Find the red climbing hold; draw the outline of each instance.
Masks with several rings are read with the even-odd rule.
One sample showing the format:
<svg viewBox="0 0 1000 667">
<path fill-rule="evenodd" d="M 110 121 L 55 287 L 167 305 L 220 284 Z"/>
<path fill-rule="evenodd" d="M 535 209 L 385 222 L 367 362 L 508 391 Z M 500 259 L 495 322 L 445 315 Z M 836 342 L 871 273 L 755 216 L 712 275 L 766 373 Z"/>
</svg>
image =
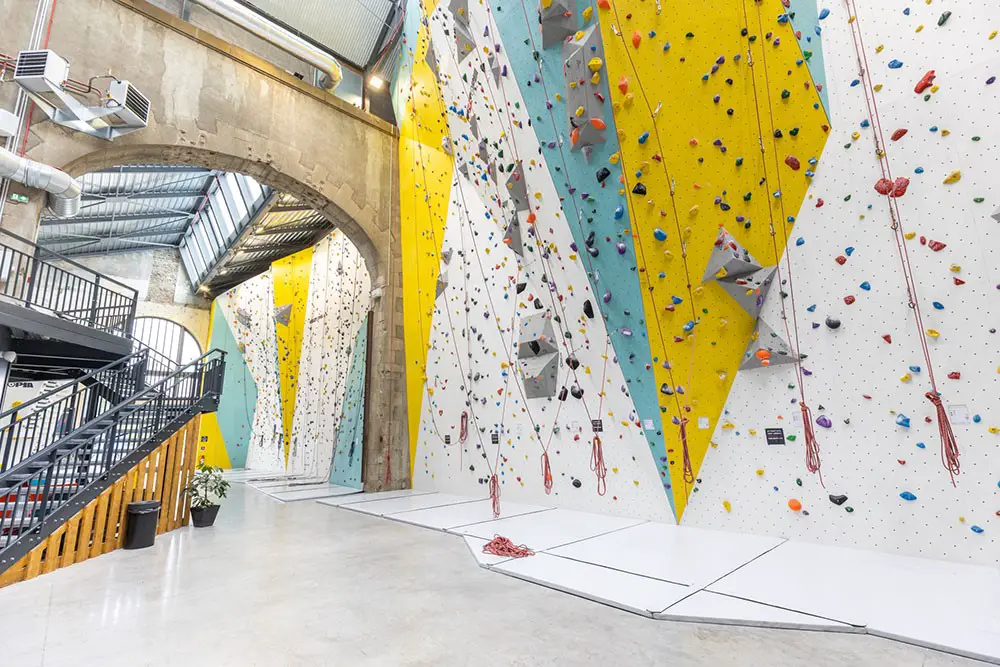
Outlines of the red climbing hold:
<svg viewBox="0 0 1000 667">
<path fill-rule="evenodd" d="M 604 10 L 610 9 L 610 4 L 609 0 L 598 0 L 597 5 L 600 9 L 606 9 Z"/>
<path fill-rule="evenodd" d="M 883 340 L 891 345 L 892 341 L 891 335 L 887 334 L 882 336 Z"/>
<path fill-rule="evenodd" d="M 914 88 L 914 93 L 921 94 L 932 85 L 935 78 L 935 70 L 929 70 L 920 80 Z"/>
<path fill-rule="evenodd" d="M 843 298 L 844 303 L 848 305 L 849 305 L 853 304 L 856 300 L 856 298 L 852 295 L 848 295 Z"/>
<path fill-rule="evenodd" d="M 900 177 L 895 180 L 890 197 L 898 198 L 902 196 L 906 193 L 910 180 L 904 177 Z"/>
<path fill-rule="evenodd" d="M 815 207 L 819 208 L 823 206 L 825 202 L 822 198 L 818 198 Z"/>
<path fill-rule="evenodd" d="M 907 134 L 908 130 L 904 128 L 895 130 L 891 136 L 891 141 L 897 141 Z"/>
<path fill-rule="evenodd" d="M 949 379 L 957 380 L 961 379 L 961 373 L 957 371 L 954 371 L 947 374 Z"/>
<path fill-rule="evenodd" d="M 901 465 L 905 465 L 906 461 L 903 459 L 897 459 L 897 462 Z"/>
<path fill-rule="evenodd" d="M 965 281 L 960 279 L 956 277 L 953 277 L 954 284 L 957 286 L 964 285 Z"/>
<path fill-rule="evenodd" d="M 941 250 L 945 248 L 946 244 L 942 242 L 938 241 L 931 240 L 928 244 L 931 250 L 936 252 Z"/>
<path fill-rule="evenodd" d="M 639 47 L 642 40 L 642 36 L 638 30 L 633 32 L 631 40 L 633 45 L 636 49 Z"/>
<path fill-rule="evenodd" d="M 842 255 L 835 257 L 835 261 L 840 265 L 844 265 L 847 261 L 847 257 L 843 255 Z"/>
<path fill-rule="evenodd" d="M 623 75 L 619 78 L 618 88 L 623 96 L 627 93 L 629 83 L 628 78 Z"/>
<path fill-rule="evenodd" d="M 883 177 L 878 180 L 875 185 L 874 188 L 879 194 L 884 195 L 888 195 L 892 190 L 893 186 L 893 182 L 888 179 Z"/>
<path fill-rule="evenodd" d="M 927 239 L 925 236 L 921 236 L 919 239 L 920 244 L 926 246 L 927 244 Z"/>
<path fill-rule="evenodd" d="M 789 155 L 784 160 L 785 164 L 794 170 L 799 170 L 801 166 L 800 161 L 794 156 Z"/>
</svg>

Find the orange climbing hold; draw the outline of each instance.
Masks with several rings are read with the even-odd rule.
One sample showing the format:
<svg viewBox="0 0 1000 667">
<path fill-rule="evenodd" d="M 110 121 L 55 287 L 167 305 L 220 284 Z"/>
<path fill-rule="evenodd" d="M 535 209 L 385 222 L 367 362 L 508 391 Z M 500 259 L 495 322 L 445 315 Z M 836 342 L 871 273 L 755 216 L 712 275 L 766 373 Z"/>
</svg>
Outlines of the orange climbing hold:
<svg viewBox="0 0 1000 667">
<path fill-rule="evenodd" d="M 789 499 L 788 503 L 788 507 L 793 511 L 797 512 L 802 509 L 802 504 L 799 500 L 792 498 L 794 499 Z"/>
<path fill-rule="evenodd" d="M 623 96 L 627 93 L 628 89 L 629 82 L 627 77 L 623 75 L 620 78 L 618 84 L 618 88 Z"/>
<path fill-rule="evenodd" d="M 598 8 L 606 10 L 610 9 L 610 4 L 609 0 L 598 0 L 597 4 Z"/>
<path fill-rule="evenodd" d="M 593 127 L 598 130 L 605 130 L 607 126 L 605 122 L 598 118 L 594 118 L 589 121 Z"/>
<path fill-rule="evenodd" d="M 570 134 L 571 144 L 574 145 L 578 142 L 580 134 L 579 128 L 573 128 Z"/>
<path fill-rule="evenodd" d="M 638 30 L 633 32 L 631 40 L 634 48 L 637 48 L 641 45 L 642 37 Z"/>
</svg>

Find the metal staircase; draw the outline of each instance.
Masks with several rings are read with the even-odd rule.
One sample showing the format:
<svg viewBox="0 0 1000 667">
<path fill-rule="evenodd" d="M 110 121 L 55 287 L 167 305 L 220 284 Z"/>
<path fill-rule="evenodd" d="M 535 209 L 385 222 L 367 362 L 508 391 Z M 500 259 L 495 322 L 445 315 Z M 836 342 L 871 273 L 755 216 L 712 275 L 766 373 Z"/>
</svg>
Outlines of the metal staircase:
<svg viewBox="0 0 1000 667">
<path fill-rule="evenodd" d="M 183 366 L 132 337 L 137 302 L 136 290 L 64 257 L 49 253 L 23 238 L 0 229 L 0 342 L 17 355 L 10 372 L 10 381 L 47 381 L 41 394 L 0 414 L 0 575 L 198 414 L 216 410 L 223 383 L 226 353 L 216 349 Z"/>
<path fill-rule="evenodd" d="M 215 349 L 186 365 L 173 368 L 163 377 L 164 370 L 152 371 L 151 350 L 143 349 L 0 415 L 0 572 L 11 565 L 197 414 L 216 411 L 224 377 L 225 353 Z M 49 402 L 46 407 L 32 411 L 36 403 Z M 149 377 L 163 378 L 149 383 Z"/>
</svg>

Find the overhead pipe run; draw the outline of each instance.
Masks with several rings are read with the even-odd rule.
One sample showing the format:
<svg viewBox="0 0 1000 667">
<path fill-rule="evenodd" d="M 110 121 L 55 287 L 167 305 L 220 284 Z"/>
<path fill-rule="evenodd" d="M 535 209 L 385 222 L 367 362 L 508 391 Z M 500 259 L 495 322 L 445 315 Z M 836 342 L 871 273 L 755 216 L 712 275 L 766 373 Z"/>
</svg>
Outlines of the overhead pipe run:
<svg viewBox="0 0 1000 667">
<path fill-rule="evenodd" d="M 292 55 L 310 64 L 324 74 L 321 84 L 326 90 L 333 91 L 342 81 L 342 70 L 340 64 L 331 56 L 317 47 L 234 0 L 192 0 L 193 2 L 239 26 Z"/>
<path fill-rule="evenodd" d="M 32 188 L 42 189 L 47 192 L 47 205 L 54 215 L 60 218 L 74 217 L 80 212 L 82 188 L 79 182 L 64 172 L 54 167 L 18 156 L 12 152 L 0 147 L 0 178 L 6 178 Z"/>
</svg>

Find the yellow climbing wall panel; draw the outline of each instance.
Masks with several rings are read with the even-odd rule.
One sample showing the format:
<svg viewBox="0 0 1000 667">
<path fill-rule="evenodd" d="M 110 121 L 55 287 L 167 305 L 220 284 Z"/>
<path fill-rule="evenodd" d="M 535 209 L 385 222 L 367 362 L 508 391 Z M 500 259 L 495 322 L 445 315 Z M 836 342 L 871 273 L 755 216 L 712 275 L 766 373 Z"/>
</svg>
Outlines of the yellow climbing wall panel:
<svg viewBox="0 0 1000 667">
<path fill-rule="evenodd" d="M 628 198 L 633 237 L 636 241 L 647 326 L 657 386 L 681 387 L 683 392 L 659 395 L 677 517 L 681 517 L 689 494 L 696 488 L 698 472 L 754 326 L 752 318 L 714 282 L 701 285 L 708 261 L 722 225 L 764 266 L 776 265 L 793 225 L 786 220 L 797 215 L 809 185 L 810 158 L 820 158 L 827 135 L 826 119 L 791 26 L 777 20 L 785 11 L 780 0 L 710 0 L 706 2 L 619 0 L 598 11 L 621 149 L 622 191 Z M 685 480 L 680 431 L 673 419 L 687 417 L 688 451 L 695 481 Z M 655 240 L 656 228 L 668 234 L 665 241 Z M 637 183 L 645 185 L 646 193 L 631 194 Z M 691 333 L 684 330 L 686 323 L 698 321 Z M 771 220 L 776 233 L 772 244 Z"/>
<path fill-rule="evenodd" d="M 314 248 L 309 248 L 272 263 L 272 268 L 277 344 L 278 366 L 280 377 L 280 384 L 285 466 L 288 461 L 299 376 L 299 365 L 306 314 L 310 273 Z"/>
<path fill-rule="evenodd" d="M 443 149 L 448 130 L 445 106 L 434 73 L 425 58 L 430 47 L 428 29 L 421 24 L 415 45 L 405 47 L 414 49 L 410 84 L 402 91 L 406 97 L 405 110 L 400 119 L 399 159 L 404 303 L 404 329 L 407 370 L 406 374 L 409 423 L 411 474 L 415 459 L 425 381 L 427 351 L 433 315 L 441 251 L 434 239 L 443 240 L 453 173 L 453 157 Z"/>
</svg>

